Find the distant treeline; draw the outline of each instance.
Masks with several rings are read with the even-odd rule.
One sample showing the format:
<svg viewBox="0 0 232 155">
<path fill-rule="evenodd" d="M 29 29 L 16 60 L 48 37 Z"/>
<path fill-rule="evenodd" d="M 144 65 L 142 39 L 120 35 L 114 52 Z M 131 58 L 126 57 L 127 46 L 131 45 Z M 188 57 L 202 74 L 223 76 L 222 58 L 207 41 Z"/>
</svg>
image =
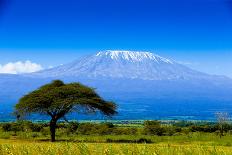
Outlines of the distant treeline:
<svg viewBox="0 0 232 155">
<path fill-rule="evenodd" d="M 221 137 L 225 133 L 232 133 L 232 124 L 227 123 L 221 124 L 216 123 L 212 122 L 190 122 L 184 121 L 169 123 L 162 123 L 159 121 L 144 121 L 143 125 L 133 124 L 125 124 L 127 125 L 122 124 L 104 123 L 84 123 L 72 122 L 66 123 L 62 122 L 57 124 L 57 129 L 61 132 L 68 135 L 70 134 L 85 135 L 148 135 L 169 136 L 187 134 L 191 132 L 203 132 L 219 134 Z M 33 123 L 29 121 L 17 121 L 19 122 L 4 123 L 0 123 L 0 128 L 2 132 L 13 132 L 16 136 L 18 132 L 38 132 L 44 135 L 49 135 L 49 123 Z"/>
</svg>

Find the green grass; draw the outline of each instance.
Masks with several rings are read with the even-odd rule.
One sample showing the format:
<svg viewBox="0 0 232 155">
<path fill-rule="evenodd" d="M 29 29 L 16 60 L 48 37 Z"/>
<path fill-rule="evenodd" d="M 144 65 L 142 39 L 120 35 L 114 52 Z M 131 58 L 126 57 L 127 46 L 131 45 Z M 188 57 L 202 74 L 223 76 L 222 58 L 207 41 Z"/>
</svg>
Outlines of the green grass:
<svg viewBox="0 0 232 155">
<path fill-rule="evenodd" d="M 54 143 L 46 142 L 33 141 L 17 140 L 0 140 L 0 155 L 25 155 L 29 154 L 34 155 L 74 155 L 72 154 L 79 155 L 121 155 L 192 155 L 201 155 L 199 154 L 206 155 L 228 155 L 232 154 L 232 148 L 227 146 L 219 146 L 203 145 L 200 143 L 193 143 L 183 144 L 173 143 L 147 144 L 131 144 L 99 143 L 85 143 L 63 142 L 58 142 Z"/>
<path fill-rule="evenodd" d="M 109 141 L 109 140 L 116 141 L 124 140 L 131 141 L 135 141 L 143 138 L 144 139 L 151 140 L 151 142 L 156 144 L 163 143 L 174 143 L 178 144 L 187 143 L 196 143 L 196 142 L 207 145 L 209 144 L 213 146 L 232 146 L 232 135 L 228 134 L 227 135 L 220 138 L 214 133 L 203 133 L 197 132 L 186 134 L 182 134 L 171 136 L 162 136 L 140 135 L 83 135 L 71 134 L 67 135 L 62 132 L 57 132 L 57 140 L 62 141 L 73 141 L 77 142 L 94 143 L 105 143 Z M 49 134 L 45 135 L 42 134 L 44 133 L 36 132 L 17 132 L 16 134 L 13 132 L 0 132 L 0 139 L 6 139 L 27 140 L 48 141 L 49 141 L 50 137 Z"/>
<path fill-rule="evenodd" d="M 57 130 L 57 142 L 53 143 L 49 142 L 50 138 L 49 133 L 37 132 L 0 132 L 0 155 L 24 155 L 28 154 L 37 155 L 51 155 L 64 155 L 62 154 L 73 155 L 99 155 L 103 154 L 108 155 L 112 155 L 116 154 L 121 155 L 180 155 L 224 155 L 232 155 L 232 135 L 227 134 L 221 138 L 214 133 L 207 133 L 195 132 L 186 134 L 182 133 L 177 134 L 172 136 L 155 136 L 136 134 L 138 135 L 88 135 L 68 134 L 61 130 Z M 126 142 L 135 142 L 140 139 L 144 139 L 151 140 L 152 143 L 147 144 L 143 143 L 140 144 L 136 143 L 125 143 Z M 118 143 L 120 142 L 125 142 L 123 143 Z"/>
</svg>

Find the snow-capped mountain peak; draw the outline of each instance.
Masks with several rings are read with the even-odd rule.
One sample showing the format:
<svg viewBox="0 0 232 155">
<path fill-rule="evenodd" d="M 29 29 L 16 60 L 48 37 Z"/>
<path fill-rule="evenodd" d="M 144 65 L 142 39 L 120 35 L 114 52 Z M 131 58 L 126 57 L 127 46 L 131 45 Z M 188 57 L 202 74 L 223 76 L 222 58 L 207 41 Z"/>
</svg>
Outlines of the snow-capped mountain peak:
<svg viewBox="0 0 232 155">
<path fill-rule="evenodd" d="M 162 57 L 158 55 L 154 54 L 150 52 L 131 51 L 118 51 L 108 50 L 106 51 L 102 51 L 97 53 L 96 56 L 99 57 L 109 57 L 114 60 L 124 59 L 125 60 L 133 62 L 136 62 L 150 60 L 156 61 L 158 63 L 168 63 L 173 64 L 174 62 L 168 59 Z"/>
<path fill-rule="evenodd" d="M 95 78 L 112 78 L 131 79 L 154 80 L 167 80 L 190 79 L 203 79 L 208 77 L 208 76 L 197 71 L 195 71 L 178 63 L 175 61 L 170 60 L 149 52 L 131 51 L 115 51 L 110 50 L 99 52 L 91 56 L 78 60 L 68 64 L 39 72 L 31 74 L 44 77 L 72 77 Z"/>
</svg>

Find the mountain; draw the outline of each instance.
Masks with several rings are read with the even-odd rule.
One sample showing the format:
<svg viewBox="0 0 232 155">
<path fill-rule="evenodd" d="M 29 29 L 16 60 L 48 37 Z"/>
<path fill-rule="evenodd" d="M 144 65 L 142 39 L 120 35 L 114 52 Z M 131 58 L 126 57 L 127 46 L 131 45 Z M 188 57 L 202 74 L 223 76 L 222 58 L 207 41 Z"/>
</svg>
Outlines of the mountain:
<svg viewBox="0 0 232 155">
<path fill-rule="evenodd" d="M 103 51 L 96 54 L 71 63 L 64 65 L 51 69 L 39 72 L 32 74 L 41 77 L 71 77 L 69 76 L 88 78 L 115 78 L 130 79 L 153 80 L 174 80 L 183 79 L 187 80 L 192 79 L 207 79 L 212 77 L 206 74 L 193 70 L 174 61 L 159 56 L 152 53 L 147 52 L 125 51 Z"/>
<path fill-rule="evenodd" d="M 191 69 L 173 60 L 170 60 L 149 52 L 125 51 L 102 51 L 95 54 L 67 64 L 50 69 L 34 73 L 20 75 L 0 74 L 0 102 L 4 108 L 9 105 L 13 106 L 21 96 L 55 79 L 60 79 L 66 82 L 81 82 L 86 85 L 93 87 L 106 99 L 115 101 L 119 107 L 119 115 L 114 118 L 119 119 L 193 119 L 213 119 L 215 111 L 223 111 L 232 112 L 232 80 L 224 76 L 210 75 Z M 81 117 L 82 119 L 87 117 Z"/>
</svg>

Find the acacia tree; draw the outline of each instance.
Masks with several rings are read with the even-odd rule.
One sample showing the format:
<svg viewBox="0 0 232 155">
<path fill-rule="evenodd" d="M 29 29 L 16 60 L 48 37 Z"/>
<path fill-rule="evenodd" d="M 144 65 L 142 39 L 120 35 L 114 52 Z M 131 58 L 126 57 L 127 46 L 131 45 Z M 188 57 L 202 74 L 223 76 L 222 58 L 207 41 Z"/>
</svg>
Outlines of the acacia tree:
<svg viewBox="0 0 232 155">
<path fill-rule="evenodd" d="M 107 116 L 111 116 L 117 113 L 116 110 L 116 103 L 106 101 L 99 96 L 94 90 L 94 89 L 83 85 L 79 83 L 72 83 L 66 84 L 58 79 L 54 81 L 45 85 L 34 91 L 22 97 L 16 105 L 15 109 L 20 116 L 24 116 L 29 114 L 38 113 L 47 115 L 51 117 L 50 124 L 51 141 L 54 142 L 55 140 L 56 125 L 58 120 L 64 117 L 69 113 L 74 112 L 94 112 L 99 111 L 103 114 Z"/>
</svg>

